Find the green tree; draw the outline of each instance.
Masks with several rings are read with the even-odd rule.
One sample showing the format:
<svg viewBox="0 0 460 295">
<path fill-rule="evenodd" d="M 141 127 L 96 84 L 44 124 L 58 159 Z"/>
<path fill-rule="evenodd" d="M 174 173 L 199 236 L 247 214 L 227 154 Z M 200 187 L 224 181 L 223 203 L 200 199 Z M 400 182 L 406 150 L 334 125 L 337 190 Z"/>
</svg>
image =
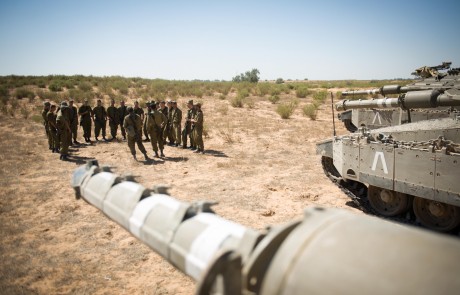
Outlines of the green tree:
<svg viewBox="0 0 460 295">
<path fill-rule="evenodd" d="M 233 77 L 232 81 L 235 82 L 245 82 L 256 83 L 258 82 L 260 78 L 259 75 L 260 73 L 258 69 L 253 69 L 250 71 L 246 71 L 245 73 L 241 73 L 241 74 L 234 77 Z"/>
</svg>

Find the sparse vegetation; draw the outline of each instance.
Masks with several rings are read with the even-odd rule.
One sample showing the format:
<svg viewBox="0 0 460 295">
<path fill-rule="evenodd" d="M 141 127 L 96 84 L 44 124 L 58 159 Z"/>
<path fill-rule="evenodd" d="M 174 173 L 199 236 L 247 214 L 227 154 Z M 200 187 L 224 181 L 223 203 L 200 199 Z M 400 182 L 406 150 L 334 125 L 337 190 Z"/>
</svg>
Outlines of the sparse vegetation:
<svg viewBox="0 0 460 295">
<path fill-rule="evenodd" d="M 21 88 L 17 88 L 14 93 L 14 97 L 18 98 L 16 99 L 21 99 L 26 98 L 33 99 L 35 96 L 34 92 L 30 91 L 30 90 L 24 87 L 19 87 Z"/>
<path fill-rule="evenodd" d="M 233 107 L 242 108 L 244 103 L 243 102 L 243 98 L 239 96 L 235 97 L 231 99 L 231 104 Z"/>
<path fill-rule="evenodd" d="M 277 95 L 273 95 L 269 97 L 269 101 L 273 104 L 276 104 L 278 101 L 279 103 L 280 97 Z"/>
<path fill-rule="evenodd" d="M 308 88 L 304 87 L 300 87 L 296 89 L 296 97 L 301 98 L 305 98 L 309 93 Z"/>
<path fill-rule="evenodd" d="M 276 79 L 276 82 L 274 83 L 279 84 L 283 84 L 284 82 L 285 81 L 281 78 Z"/>
<path fill-rule="evenodd" d="M 303 111 L 304 115 L 308 117 L 312 120 L 316 120 L 317 116 L 317 105 L 313 104 L 308 104 L 303 107 Z"/>
<path fill-rule="evenodd" d="M 298 102 L 296 101 L 290 101 L 290 102 L 279 104 L 276 110 L 276 112 L 280 115 L 282 119 L 289 119 L 292 115 L 296 108 L 298 104 Z"/>
</svg>

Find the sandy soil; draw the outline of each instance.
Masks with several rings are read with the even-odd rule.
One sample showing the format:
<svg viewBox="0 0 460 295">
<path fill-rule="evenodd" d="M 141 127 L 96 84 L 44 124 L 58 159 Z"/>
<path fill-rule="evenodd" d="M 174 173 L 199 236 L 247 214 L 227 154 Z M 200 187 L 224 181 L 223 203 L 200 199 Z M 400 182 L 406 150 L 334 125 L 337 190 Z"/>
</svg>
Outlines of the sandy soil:
<svg viewBox="0 0 460 295">
<path fill-rule="evenodd" d="M 328 104 L 321 107 L 316 122 L 304 116 L 300 108 L 312 99 L 303 99 L 291 119 L 282 120 L 276 112 L 276 106 L 261 98 L 255 99 L 254 108 L 232 108 L 228 101 L 211 97 L 200 99 L 204 104 L 205 125 L 209 135 L 205 140 L 206 155 L 202 155 L 171 146 L 165 149 L 166 159 L 152 162 L 133 161 L 126 142 L 100 142 L 71 148 L 72 162 L 63 162 L 48 150 L 42 126 L 29 120 L 0 116 L 0 227 L 1 231 L 0 254 L 2 265 L 0 272 L 0 294 L 194 294 L 195 283 L 96 209 L 81 200 L 77 201 L 70 185 L 71 174 L 76 167 L 88 159 L 96 158 L 102 164 L 112 166 L 115 172 L 121 174 L 132 173 L 143 186 L 151 187 L 156 184 L 169 184 L 172 196 L 184 201 L 211 200 L 220 202 L 214 208 L 218 214 L 226 218 L 256 229 L 301 218 L 304 207 L 315 205 L 345 208 L 362 214 L 357 210 L 347 205 L 348 198 L 323 175 L 319 156 L 315 154 L 315 142 L 332 136 L 331 108 Z M 178 105 L 183 106 L 188 99 L 181 98 Z M 345 133 L 344 128 L 338 124 L 338 133 Z M 81 129 L 79 129 L 79 141 L 83 142 Z M 151 156 L 152 152 L 150 144 L 146 144 Z"/>
</svg>

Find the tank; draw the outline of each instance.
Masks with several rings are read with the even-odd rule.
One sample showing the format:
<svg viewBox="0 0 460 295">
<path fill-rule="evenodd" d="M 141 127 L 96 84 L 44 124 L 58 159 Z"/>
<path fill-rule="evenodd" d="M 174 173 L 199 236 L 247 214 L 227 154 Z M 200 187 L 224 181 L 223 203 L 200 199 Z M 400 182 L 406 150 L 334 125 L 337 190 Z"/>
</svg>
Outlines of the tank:
<svg viewBox="0 0 460 295">
<path fill-rule="evenodd" d="M 147 188 L 131 179 L 124 178 L 98 165 L 97 160 L 75 169 L 71 182 L 76 192 L 77 199 L 83 199 L 100 210 L 165 259 L 197 282 L 195 294 L 247 295 L 252 294 L 270 295 L 287 294 L 291 295 L 302 294 L 456 294 L 460 288 L 458 274 L 460 270 L 460 240 L 449 236 L 388 222 L 371 216 L 357 215 L 345 210 L 314 207 L 306 209 L 303 217 L 285 224 L 268 227 L 262 231 L 257 231 L 217 216 L 211 209 L 212 202 L 186 203 L 170 196 L 163 187 Z"/>
<path fill-rule="evenodd" d="M 356 204 L 362 209 L 380 216 L 393 217 L 405 222 L 415 222 L 433 230 L 445 232 L 457 232 L 460 221 L 460 129 L 459 112 L 451 111 L 448 117 L 409 123 L 372 130 L 364 127 L 357 132 L 323 141 L 317 144 L 317 153 L 321 155 L 323 167 L 327 176 L 347 192 Z M 341 101 L 334 105 L 338 111 L 353 109 L 381 109 L 398 107 L 403 110 L 418 109 L 435 109 L 439 107 L 455 108 L 460 106 L 460 91 L 456 86 L 447 90 L 441 89 L 412 91 L 401 94 L 398 98 L 384 98 L 371 100 Z"/>
<path fill-rule="evenodd" d="M 348 131 L 353 132 L 357 131 L 358 127 L 365 127 L 373 129 L 439 118 L 449 117 L 452 107 L 440 107 L 435 110 L 428 108 L 421 109 L 417 108 L 404 109 L 398 108 L 381 109 L 377 107 L 372 109 L 366 108 L 355 108 L 351 107 L 338 114 L 338 118 L 343 122 Z M 431 67 L 422 67 L 416 70 L 412 74 L 417 76 L 422 79 L 405 86 L 393 85 L 386 85 L 380 88 L 368 90 L 348 91 L 341 92 L 343 97 L 350 97 L 350 100 L 354 100 L 354 96 L 380 96 L 399 95 L 410 92 L 424 90 L 431 90 L 435 89 L 442 90 L 446 90 L 460 86 L 460 81 L 459 76 L 460 68 L 450 68 L 451 62 L 444 62 L 440 65 Z M 443 72 L 438 72 L 442 70 L 447 70 Z M 458 108 L 453 109 L 458 110 Z"/>
</svg>

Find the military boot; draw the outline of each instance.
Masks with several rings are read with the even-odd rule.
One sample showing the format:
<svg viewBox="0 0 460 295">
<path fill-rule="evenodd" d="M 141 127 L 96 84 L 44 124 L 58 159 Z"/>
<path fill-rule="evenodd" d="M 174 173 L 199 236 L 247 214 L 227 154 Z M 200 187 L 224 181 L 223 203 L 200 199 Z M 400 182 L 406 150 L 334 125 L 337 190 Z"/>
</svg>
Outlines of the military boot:
<svg viewBox="0 0 460 295">
<path fill-rule="evenodd" d="M 143 153 L 145 160 L 149 160 L 149 158 L 147 154 L 148 153 Z"/>
<path fill-rule="evenodd" d="M 155 151 L 155 157 L 158 158 L 159 158 L 159 155 L 157 151 Z"/>
<path fill-rule="evenodd" d="M 161 157 L 165 157 L 164 152 L 163 154 L 163 150 L 161 150 L 160 153 Z"/>
</svg>

